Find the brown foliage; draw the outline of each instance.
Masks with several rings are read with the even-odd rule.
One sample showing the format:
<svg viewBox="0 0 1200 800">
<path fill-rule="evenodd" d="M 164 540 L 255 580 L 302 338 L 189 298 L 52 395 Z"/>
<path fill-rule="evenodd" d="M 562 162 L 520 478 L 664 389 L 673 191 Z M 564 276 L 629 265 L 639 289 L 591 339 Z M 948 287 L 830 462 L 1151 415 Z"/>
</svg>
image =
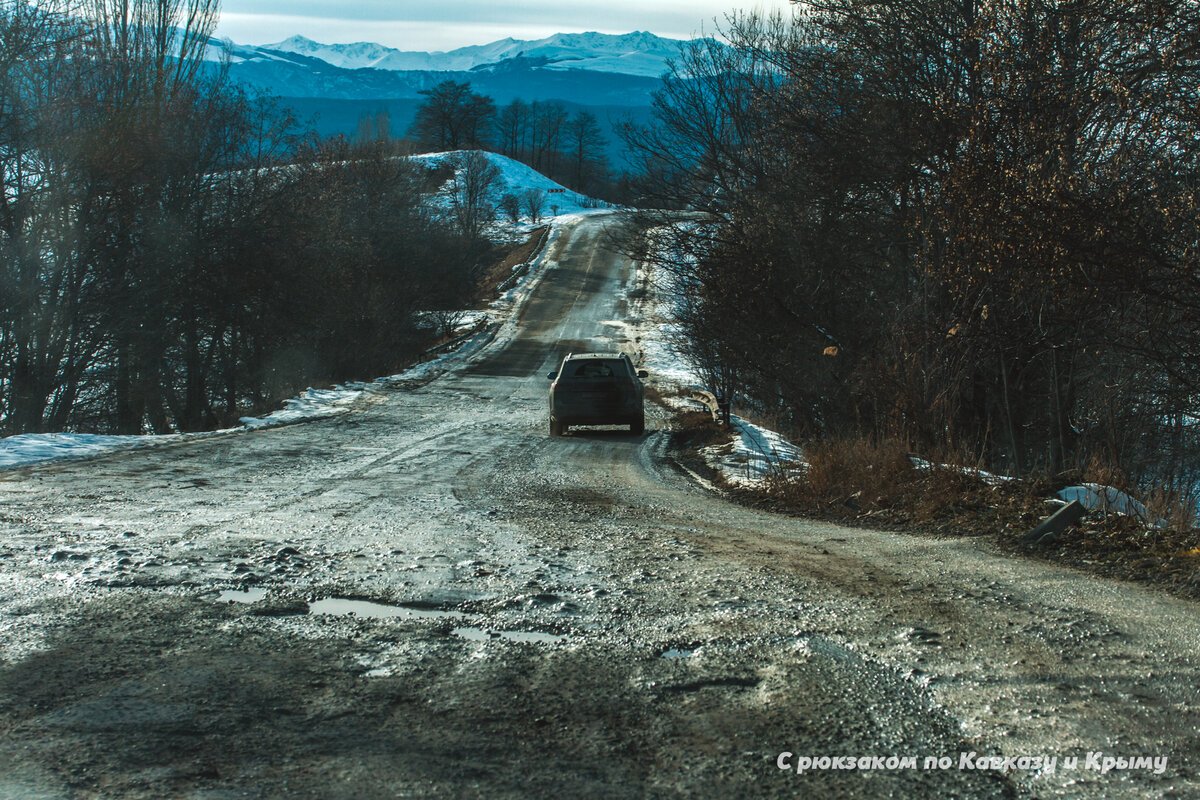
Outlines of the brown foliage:
<svg viewBox="0 0 1200 800">
<path fill-rule="evenodd" d="M 1031 548 L 1023 538 L 1056 508 L 1045 500 L 1058 489 L 1085 480 L 1101 480 L 1120 485 L 1121 476 L 1099 461 L 1084 471 L 1023 480 L 989 481 L 976 471 L 956 466 L 915 466 L 903 441 L 846 438 L 810 444 L 804 450 L 812 464 L 804 475 L 775 478 L 762 493 L 743 490 L 739 495 L 750 503 L 768 503 L 771 508 L 877 528 L 911 530 L 925 534 L 987 536 L 1013 552 L 1069 564 L 1098 573 L 1130 580 L 1159 584 L 1191 597 L 1200 594 L 1200 533 L 1195 526 L 1195 506 L 1166 491 L 1153 492 L 1147 501 L 1153 516 L 1166 518 L 1167 526 L 1153 526 L 1125 515 L 1092 513 L 1047 546 Z"/>
<path fill-rule="evenodd" d="M 912 459 L 907 442 L 895 439 L 838 438 L 807 444 L 804 449 L 808 466 L 799 477 L 779 478 L 769 486 L 767 496 L 794 508 L 847 520 L 861 520 L 876 517 L 893 525 L 915 524 L 949 530 L 959 526 L 962 531 L 971 531 L 977 526 L 969 519 L 982 508 L 995 508 L 1005 490 L 991 486 L 976 473 L 957 467 L 945 467 Z"/>
</svg>

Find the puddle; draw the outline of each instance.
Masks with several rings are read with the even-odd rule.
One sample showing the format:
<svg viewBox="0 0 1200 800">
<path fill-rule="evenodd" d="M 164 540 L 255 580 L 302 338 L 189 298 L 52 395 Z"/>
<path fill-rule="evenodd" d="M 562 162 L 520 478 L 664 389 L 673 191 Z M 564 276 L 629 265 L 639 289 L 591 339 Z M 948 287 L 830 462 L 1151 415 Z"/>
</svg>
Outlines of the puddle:
<svg viewBox="0 0 1200 800">
<path fill-rule="evenodd" d="M 260 588 L 251 588 L 244 590 L 226 590 L 221 592 L 216 599 L 216 602 L 223 603 L 233 602 L 238 603 L 254 603 L 265 599 L 267 595 L 267 590 Z"/>
<path fill-rule="evenodd" d="M 661 654 L 661 658 L 674 659 L 682 659 L 691 657 L 695 651 L 686 649 L 669 649 Z"/>
<path fill-rule="evenodd" d="M 380 619 L 399 618 L 403 619 L 457 617 L 463 616 L 461 612 L 435 609 L 426 609 L 387 605 L 368 601 L 331 598 L 309 602 L 309 615 L 355 616 L 361 618 Z"/>
<path fill-rule="evenodd" d="M 381 619 L 422 619 L 454 617 L 461 618 L 467 615 L 462 611 L 387 605 L 368 601 L 337 598 L 329 598 L 308 603 L 308 615 L 354 616 L 358 618 Z M 496 639 L 518 642 L 555 643 L 564 640 L 565 636 L 539 632 L 517 631 L 497 631 L 471 626 L 455 627 L 452 632 L 455 636 L 472 641 L 490 641 Z"/>
<path fill-rule="evenodd" d="M 537 632 L 513 631 L 496 631 L 475 627 L 462 627 L 453 629 L 452 634 L 471 641 L 489 641 L 495 639 L 501 639 L 519 642 L 554 643 L 564 640 L 566 636 Z"/>
</svg>

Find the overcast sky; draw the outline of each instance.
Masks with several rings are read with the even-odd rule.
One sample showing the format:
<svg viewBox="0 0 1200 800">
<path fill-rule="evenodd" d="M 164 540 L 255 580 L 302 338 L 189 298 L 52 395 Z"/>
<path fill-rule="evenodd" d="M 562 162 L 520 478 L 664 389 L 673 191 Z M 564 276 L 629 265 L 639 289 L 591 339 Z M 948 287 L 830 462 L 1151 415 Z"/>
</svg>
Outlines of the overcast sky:
<svg viewBox="0 0 1200 800">
<path fill-rule="evenodd" d="M 773 10 L 788 7 L 788 0 L 724 0 L 603 0 L 597 2 L 574 0 L 434 0 L 224 0 L 218 34 L 242 44 L 276 43 L 296 33 L 324 43 L 367 41 L 407 50 L 440 51 L 507 38 L 536 39 L 558 32 L 598 31 L 604 33 L 625 33 L 644 29 L 664 37 L 687 38 L 703 31 L 712 32 L 714 20 L 737 8 Z"/>
</svg>

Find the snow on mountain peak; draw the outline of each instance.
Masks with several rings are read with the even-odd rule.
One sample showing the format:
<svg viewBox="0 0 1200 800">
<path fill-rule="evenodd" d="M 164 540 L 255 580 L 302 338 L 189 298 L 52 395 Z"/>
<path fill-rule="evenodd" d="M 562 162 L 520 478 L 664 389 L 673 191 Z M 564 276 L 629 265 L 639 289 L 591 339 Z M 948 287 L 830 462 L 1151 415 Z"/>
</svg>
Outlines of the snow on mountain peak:
<svg viewBox="0 0 1200 800">
<path fill-rule="evenodd" d="M 350 69 L 372 68 L 399 71 L 416 70 L 467 71 L 517 57 L 544 60 L 554 69 L 580 69 L 656 77 L 665 71 L 667 59 L 676 55 L 680 44 L 679 40 L 665 39 L 643 30 L 617 36 L 593 32 L 555 34 L 540 40 L 503 39 L 487 44 L 460 48 L 446 52 L 404 51 L 373 43 L 325 44 L 297 35 L 274 44 L 262 46 L 262 50 L 291 53 L 316 58 L 338 67 Z"/>
<path fill-rule="evenodd" d="M 295 35 L 280 42 L 261 46 L 263 50 L 278 51 L 313 57 L 339 67 L 354 69 L 371 67 L 391 53 L 392 49 L 375 43 L 365 42 L 326 45 L 300 35 Z"/>
</svg>

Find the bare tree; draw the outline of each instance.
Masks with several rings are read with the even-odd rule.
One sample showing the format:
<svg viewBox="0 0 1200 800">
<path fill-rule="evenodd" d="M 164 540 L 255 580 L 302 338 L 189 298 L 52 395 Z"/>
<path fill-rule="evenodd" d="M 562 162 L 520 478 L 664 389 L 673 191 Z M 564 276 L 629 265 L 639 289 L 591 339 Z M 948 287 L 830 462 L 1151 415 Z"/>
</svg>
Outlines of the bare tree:
<svg viewBox="0 0 1200 800">
<path fill-rule="evenodd" d="M 530 120 L 531 126 L 529 164 L 536 170 L 548 175 L 555 175 L 561 156 L 564 130 L 569 115 L 559 103 L 544 101 L 531 103 Z"/>
<path fill-rule="evenodd" d="M 580 111 L 566 123 L 564 138 L 564 152 L 570 165 L 570 185 L 576 190 L 583 193 L 591 192 L 595 183 L 609 170 L 605 153 L 607 145 L 595 116 L 589 112 Z"/>
<path fill-rule="evenodd" d="M 203 72 L 204 56 L 217 20 L 219 0 L 86 0 L 83 6 L 92 54 L 99 66 L 92 89 L 98 114 L 88 133 L 91 145 L 88 168 L 98 187 L 95 224 L 109 225 L 112 232 L 91 256 L 103 271 L 109 310 L 105 325 L 113 337 L 111 359 L 118 431 L 139 434 L 146 425 L 162 433 L 171 429 L 163 391 L 170 299 L 177 288 L 177 265 L 187 240 L 171 234 L 172 216 L 183 214 L 198 185 L 196 181 L 211 165 L 194 163 L 186 152 L 187 130 L 201 126 L 197 99 L 222 81 L 221 74 L 212 79 Z"/>
<path fill-rule="evenodd" d="M 531 222 L 535 224 L 539 222 L 544 211 L 546 203 L 546 194 L 543 190 L 531 187 L 526 189 L 523 193 L 521 197 L 522 204 Z"/>
<path fill-rule="evenodd" d="M 895 432 L 914 442 L 944 447 L 948 439 L 984 454 L 1003 470 L 1060 469 L 1102 451 L 1117 464 L 1166 440 L 1161 421 L 1193 414 L 1200 367 L 1195 335 L 1200 296 L 1195 247 L 1200 221 L 1194 188 L 1200 168 L 1195 97 L 1200 96 L 1200 5 L 1180 0 L 1126 4 L 1008 0 L 1000 3 L 813 0 L 792 17 L 734 16 L 723 43 L 692 42 L 655 98 L 656 125 L 624 131 L 647 176 L 646 202 L 704 213 L 659 221 L 673 227 L 686 258 L 678 259 L 692 309 L 705 328 L 691 332 L 699 354 L 733 360 L 748 391 L 805 431 Z M 1133 437 L 1118 429 L 1135 416 L 1150 425 Z"/>
<path fill-rule="evenodd" d="M 497 148 L 501 154 L 522 161 L 529 157 L 530 118 L 531 110 L 529 104 L 518 98 L 503 107 L 498 114 L 495 125 L 497 136 Z"/>
<path fill-rule="evenodd" d="M 64 5 L 11 3 L 0 8 L 0 178 L 4 190 L 0 200 L 0 429 L 11 433 L 59 428 L 71 413 L 85 375 L 95 363 L 103 342 L 96 321 L 98 310 L 95 288 L 98 278 L 90 261 L 84 257 L 90 232 L 81 227 L 76 211 L 85 198 L 78 177 L 76 118 L 62 103 L 77 94 L 88 66 L 80 51 L 81 31 Z"/>
<path fill-rule="evenodd" d="M 450 162 L 454 169 L 454 175 L 451 179 L 451 201 L 459 231 L 465 237 L 472 240 L 481 237 L 483 227 L 494 218 L 496 206 L 494 196 L 501 184 L 501 171 L 483 152 L 473 150 L 459 155 Z"/>
<path fill-rule="evenodd" d="M 506 193 L 500 198 L 499 207 L 509 221 L 515 224 L 520 221 L 521 207 L 521 200 L 517 195 L 510 193 Z"/>
<path fill-rule="evenodd" d="M 494 102 L 488 97 L 471 91 L 471 84 L 452 81 L 444 81 L 431 89 L 420 92 L 426 99 L 418 109 L 409 135 L 425 145 L 440 150 L 452 150 L 478 148 L 486 143 L 495 114 Z"/>
<path fill-rule="evenodd" d="M 373 115 L 362 115 L 359 119 L 357 132 L 355 136 L 355 143 L 361 145 L 369 145 L 377 143 L 386 143 L 391 141 L 391 124 L 390 115 L 386 108 L 382 108 Z"/>
</svg>

